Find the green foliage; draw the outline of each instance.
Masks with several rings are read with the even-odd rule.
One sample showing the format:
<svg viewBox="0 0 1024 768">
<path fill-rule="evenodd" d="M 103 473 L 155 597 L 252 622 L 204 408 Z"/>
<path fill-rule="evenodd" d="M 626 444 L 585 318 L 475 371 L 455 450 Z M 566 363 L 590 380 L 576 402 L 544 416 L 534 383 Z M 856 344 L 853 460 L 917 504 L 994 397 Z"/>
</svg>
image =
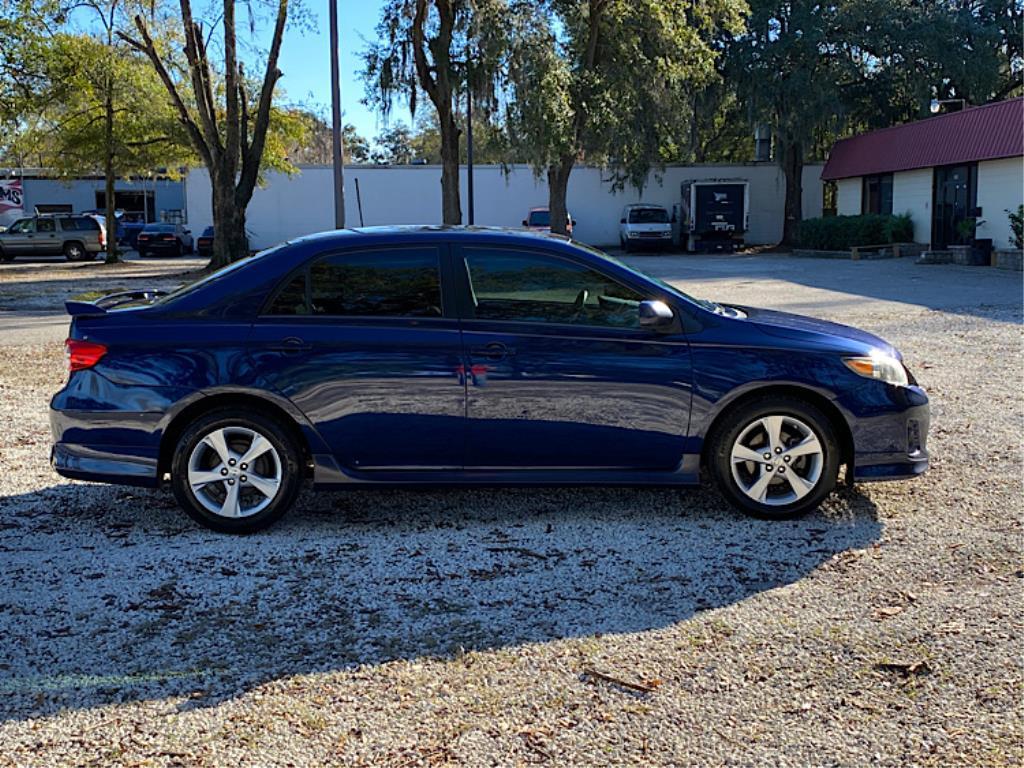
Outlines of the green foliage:
<svg viewBox="0 0 1024 768">
<path fill-rule="evenodd" d="M 866 214 L 854 216 L 832 216 L 803 220 L 799 227 L 799 246 L 806 248 L 820 250 L 846 250 L 854 247 L 905 242 L 913 242 L 913 224 L 909 214 L 897 215 Z"/>
<path fill-rule="evenodd" d="M 1007 210 L 1011 231 L 1013 248 L 1020 249 L 1024 246 L 1024 205 L 1020 205 L 1015 211 Z"/>
<path fill-rule="evenodd" d="M 739 33 L 746 5 L 740 0 L 719 0 L 697 3 L 680 0 L 554 0 L 516 18 L 509 68 L 508 132 L 515 147 L 525 154 L 538 173 L 571 157 L 611 167 L 616 183 L 642 187 L 651 168 L 679 157 L 679 137 L 685 133 L 687 117 L 693 113 L 693 93 L 716 78 L 714 39 L 721 29 Z"/>
<path fill-rule="evenodd" d="M 59 33 L 49 39 L 42 49 L 46 90 L 41 92 L 41 109 L 23 120 L 13 148 L 19 156 L 29 156 L 39 165 L 53 170 L 61 177 L 69 178 L 102 171 L 107 150 L 112 153 L 113 172 L 118 176 L 147 175 L 160 168 L 172 175 L 194 159 L 188 140 L 167 103 L 162 86 L 147 61 L 122 46 L 109 46 L 104 42 L 88 35 Z M 104 119 L 108 89 L 113 111 L 113 120 L 109 137 Z"/>
</svg>

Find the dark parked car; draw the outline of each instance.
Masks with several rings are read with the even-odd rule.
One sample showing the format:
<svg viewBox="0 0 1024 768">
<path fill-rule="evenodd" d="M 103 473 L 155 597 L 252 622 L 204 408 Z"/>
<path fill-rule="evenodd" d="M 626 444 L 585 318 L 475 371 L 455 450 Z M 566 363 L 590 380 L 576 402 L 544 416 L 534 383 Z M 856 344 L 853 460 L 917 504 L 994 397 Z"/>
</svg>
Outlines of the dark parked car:
<svg viewBox="0 0 1024 768">
<path fill-rule="evenodd" d="M 196 241 L 196 250 L 198 255 L 204 257 L 208 258 L 212 256 L 214 235 L 215 230 L 213 226 L 207 226 Z M 246 233 L 246 251 L 248 252 L 253 235 L 247 228 Z"/>
<path fill-rule="evenodd" d="M 201 257 L 207 258 L 211 256 L 213 250 L 214 228 L 211 226 L 207 226 L 196 240 L 196 253 Z"/>
<path fill-rule="evenodd" d="M 917 476 L 927 468 L 928 399 L 889 342 L 859 330 L 815 319 L 694 298 L 594 250 L 559 237 L 500 230 L 413 227 L 348 230 L 305 237 L 250 257 L 168 295 L 129 293 L 90 303 L 70 302 L 69 381 L 52 399 L 53 467 L 66 477 L 150 486 L 169 483 L 182 507 L 198 522 L 221 531 L 250 532 L 272 523 L 290 507 L 304 479 L 325 490 L 370 485 L 626 484 L 695 485 L 706 472 L 735 506 L 760 516 L 785 517 L 813 509 L 833 490 L 841 464 L 857 482 Z"/>
<path fill-rule="evenodd" d="M 0 261 L 10 261 L 19 256 L 50 256 L 63 254 L 68 261 L 85 261 L 95 259 L 106 247 L 106 237 L 104 224 L 93 216 L 77 214 L 47 214 L 15 220 L 5 231 L 0 232 Z"/>
<path fill-rule="evenodd" d="M 167 223 L 152 223 L 147 225 L 137 234 L 136 248 L 140 257 L 159 254 L 173 256 L 180 256 L 187 253 L 192 253 L 194 249 L 191 231 L 181 224 Z"/>
</svg>

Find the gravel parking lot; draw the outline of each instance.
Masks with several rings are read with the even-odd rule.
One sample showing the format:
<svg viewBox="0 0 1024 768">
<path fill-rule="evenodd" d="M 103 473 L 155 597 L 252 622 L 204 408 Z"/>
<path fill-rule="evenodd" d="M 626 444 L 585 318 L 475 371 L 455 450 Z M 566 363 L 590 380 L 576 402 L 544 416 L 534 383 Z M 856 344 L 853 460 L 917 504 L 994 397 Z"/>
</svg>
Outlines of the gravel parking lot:
<svg viewBox="0 0 1024 768">
<path fill-rule="evenodd" d="M 932 472 L 915 482 L 866 485 L 836 494 L 821 511 L 798 521 L 771 523 L 740 517 L 711 489 L 372 491 L 302 496 L 298 510 L 265 534 L 237 539 L 199 530 L 178 511 L 170 494 L 62 481 L 48 467 L 47 397 L 61 384 L 64 322 L 55 310 L 79 276 L 0 265 L 0 685 L 0 765 L 306 766 L 526 765 L 972 766 L 1022 764 L 1022 671 L 1022 316 L 1020 275 L 987 269 L 913 265 L 910 261 L 836 262 L 774 256 L 642 257 L 632 261 L 696 295 L 805 313 L 865 327 L 897 344 L 932 399 Z M 161 268 L 139 280 L 174 281 L 173 267 Z M 96 288 L 113 282 L 95 268 Z"/>
</svg>

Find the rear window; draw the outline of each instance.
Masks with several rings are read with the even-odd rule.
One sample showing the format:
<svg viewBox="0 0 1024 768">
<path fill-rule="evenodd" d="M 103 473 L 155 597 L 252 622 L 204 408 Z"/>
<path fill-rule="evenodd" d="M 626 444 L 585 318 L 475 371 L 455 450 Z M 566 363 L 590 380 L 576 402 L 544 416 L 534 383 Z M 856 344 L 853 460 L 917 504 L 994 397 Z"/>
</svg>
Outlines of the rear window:
<svg viewBox="0 0 1024 768">
<path fill-rule="evenodd" d="M 536 226 L 540 227 L 545 226 L 550 226 L 550 216 L 549 211 L 544 210 L 542 211 L 531 211 L 529 215 L 528 222 L 529 226 Z"/>
<path fill-rule="evenodd" d="M 331 255 L 315 261 L 309 269 L 291 278 L 274 299 L 268 312 L 273 315 L 310 315 L 330 317 L 396 317 L 403 318 L 442 317 L 442 309 L 438 255 L 435 248 L 423 248 Z"/>
<path fill-rule="evenodd" d="M 64 217 L 60 219 L 60 224 L 63 231 L 99 231 L 100 225 L 94 218 L 78 216 L 79 217 Z"/>
<path fill-rule="evenodd" d="M 655 208 L 647 209 L 634 209 L 629 212 L 628 222 L 634 224 L 657 223 L 669 223 L 668 213 L 665 209 Z"/>
<path fill-rule="evenodd" d="M 175 228 L 174 225 L 168 224 L 148 224 L 142 229 L 146 232 L 174 232 Z"/>
</svg>

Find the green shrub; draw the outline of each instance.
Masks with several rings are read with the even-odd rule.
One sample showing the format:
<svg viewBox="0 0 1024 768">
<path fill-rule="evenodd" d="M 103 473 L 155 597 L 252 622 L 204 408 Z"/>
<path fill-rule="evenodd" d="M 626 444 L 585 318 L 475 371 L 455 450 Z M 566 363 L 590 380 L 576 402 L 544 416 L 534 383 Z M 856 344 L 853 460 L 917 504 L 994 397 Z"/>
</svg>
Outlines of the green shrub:
<svg viewBox="0 0 1024 768">
<path fill-rule="evenodd" d="M 1011 228 L 1012 241 L 1014 248 L 1021 249 L 1024 245 L 1024 205 L 1019 205 L 1016 211 L 1007 210 L 1009 220 Z"/>
<path fill-rule="evenodd" d="M 902 242 L 909 242 L 913 240 L 913 224 L 909 214 L 897 215 L 866 214 L 855 216 L 831 216 L 804 220 L 799 227 L 799 242 L 802 247 L 819 250 L 847 250 L 854 247 Z"/>
</svg>

